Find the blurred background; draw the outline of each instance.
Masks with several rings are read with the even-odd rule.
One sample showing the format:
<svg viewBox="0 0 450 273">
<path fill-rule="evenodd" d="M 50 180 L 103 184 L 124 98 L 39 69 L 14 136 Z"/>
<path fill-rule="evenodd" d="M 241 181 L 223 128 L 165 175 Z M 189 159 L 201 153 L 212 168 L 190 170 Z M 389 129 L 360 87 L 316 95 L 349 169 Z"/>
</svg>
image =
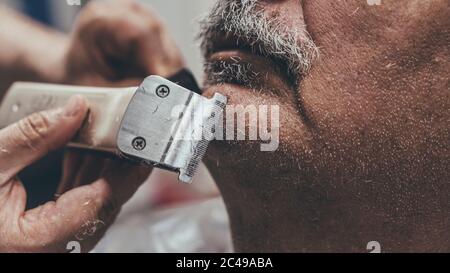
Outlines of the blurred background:
<svg viewBox="0 0 450 273">
<path fill-rule="evenodd" d="M 166 24 L 182 51 L 189 67 L 200 81 L 202 76 L 201 70 L 202 68 L 202 61 L 199 49 L 195 40 L 198 30 L 198 20 L 207 12 L 215 1 L 207 0 L 138 0 L 141 2 L 147 4 L 157 11 L 160 17 Z M 66 32 L 70 31 L 77 14 L 81 7 L 68 5 L 66 0 L 0 0 L 0 3 L 5 3 L 27 14 L 37 20 Z M 80 0 L 84 4 L 89 0 Z"/>
<path fill-rule="evenodd" d="M 228 252 L 232 250 L 227 216 L 223 202 L 215 185 L 205 166 L 201 165 L 192 185 L 185 185 L 177 182 L 177 174 L 160 170 L 155 170 L 147 181 L 123 208 L 115 223 L 108 231 L 105 237 L 93 252 Z M 141 0 L 139 1 L 153 8 L 168 28 L 182 52 L 188 66 L 201 84 L 202 81 L 202 59 L 196 38 L 198 31 L 198 22 L 209 10 L 215 2 L 210 0 Z M 0 0 L 0 4 L 5 4 L 23 13 L 44 24 L 58 29 L 63 32 L 69 32 L 74 24 L 76 17 L 82 6 L 75 6 L 69 5 L 67 0 Z M 27 208 L 35 207 L 53 198 L 55 185 L 58 181 L 43 183 L 27 183 L 27 169 L 20 176 L 23 181 L 28 193 Z M 89 0 L 81 0 L 82 5 L 86 4 Z M 32 182 L 34 177 L 29 177 Z M 50 169 L 56 169 L 54 165 Z"/>
</svg>

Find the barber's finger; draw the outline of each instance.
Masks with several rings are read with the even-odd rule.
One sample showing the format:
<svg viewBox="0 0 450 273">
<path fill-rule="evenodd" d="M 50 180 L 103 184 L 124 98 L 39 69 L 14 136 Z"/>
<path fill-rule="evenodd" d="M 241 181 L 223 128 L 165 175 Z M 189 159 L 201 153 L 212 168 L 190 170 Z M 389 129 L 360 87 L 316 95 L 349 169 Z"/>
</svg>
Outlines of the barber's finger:
<svg viewBox="0 0 450 273">
<path fill-rule="evenodd" d="M 33 114 L 12 125 L 0 131 L 0 144 L 3 152 L 0 155 L 0 161 L 1 163 L 0 170 L 6 180 L 8 180 L 15 175 L 22 169 L 48 153 L 50 151 L 60 147 L 68 142 L 80 127 L 87 111 L 87 103 L 81 96 L 75 96 L 63 107 Z"/>
</svg>

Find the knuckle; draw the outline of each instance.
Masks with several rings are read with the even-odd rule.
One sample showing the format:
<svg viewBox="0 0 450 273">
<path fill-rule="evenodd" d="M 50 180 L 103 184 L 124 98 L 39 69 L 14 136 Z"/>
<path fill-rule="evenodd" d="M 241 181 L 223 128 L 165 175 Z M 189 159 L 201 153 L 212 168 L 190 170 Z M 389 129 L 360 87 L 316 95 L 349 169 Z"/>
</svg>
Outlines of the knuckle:
<svg viewBox="0 0 450 273">
<path fill-rule="evenodd" d="M 40 113 L 35 113 L 25 118 L 18 122 L 17 126 L 19 133 L 19 140 L 22 143 L 33 146 L 41 142 L 46 138 L 50 129 L 49 121 L 44 113 L 38 112 Z"/>
<path fill-rule="evenodd" d="M 158 35 L 162 33 L 163 31 L 163 25 L 159 20 L 155 19 L 154 19 L 150 22 L 149 29 L 150 33 L 154 35 Z"/>
<path fill-rule="evenodd" d="M 120 212 L 121 204 L 113 192 L 110 186 L 107 182 L 103 181 L 98 181 L 90 185 L 89 190 L 93 197 L 92 200 L 95 208 L 93 210 L 94 215 L 90 216 L 100 219 L 106 223 L 110 223 L 116 216 Z"/>
<path fill-rule="evenodd" d="M 118 27 L 122 32 L 122 37 L 128 41 L 132 41 L 141 39 L 143 37 L 144 29 L 137 23 L 127 18 L 119 18 L 115 21 Z"/>
<path fill-rule="evenodd" d="M 85 6 L 84 10 L 85 14 L 94 15 L 98 15 L 103 9 L 107 7 L 105 4 L 100 1 L 91 1 Z"/>
<path fill-rule="evenodd" d="M 100 1 L 90 1 L 86 6 L 80 14 L 79 20 L 78 27 L 84 30 L 102 20 L 103 15 L 109 12 L 109 7 Z"/>
<path fill-rule="evenodd" d="M 143 8 L 142 4 L 136 1 L 128 0 L 126 1 L 122 1 L 122 3 L 123 3 L 129 8 L 134 11 L 138 11 L 143 9 Z"/>
</svg>

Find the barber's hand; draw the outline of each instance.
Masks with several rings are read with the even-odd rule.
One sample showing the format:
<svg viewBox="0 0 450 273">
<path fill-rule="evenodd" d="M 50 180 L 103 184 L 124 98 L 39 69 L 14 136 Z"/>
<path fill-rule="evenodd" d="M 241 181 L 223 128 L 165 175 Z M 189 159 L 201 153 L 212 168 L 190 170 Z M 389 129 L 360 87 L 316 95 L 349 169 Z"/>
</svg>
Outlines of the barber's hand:
<svg viewBox="0 0 450 273">
<path fill-rule="evenodd" d="M 136 1 L 128 0 L 115 1 L 94 1 L 88 4 L 81 12 L 75 27 L 70 37 L 64 62 L 64 77 L 61 82 L 83 85 L 119 86 L 135 85 L 141 83 L 144 78 L 150 75 L 170 76 L 183 67 L 183 59 L 179 50 L 156 14 Z"/>
<path fill-rule="evenodd" d="M 53 252 L 66 251 L 67 242 L 78 241 L 81 245 L 81 251 L 89 251 L 98 241 L 104 233 L 107 226 L 111 224 L 118 212 L 122 204 L 128 200 L 141 183 L 148 175 L 148 170 L 143 167 L 132 167 L 122 162 L 109 160 L 101 170 L 97 170 L 99 178 L 90 184 L 75 188 L 66 192 L 58 198 L 56 202 L 49 202 L 35 209 L 25 211 L 26 199 L 26 192 L 16 175 L 19 171 L 49 152 L 66 144 L 73 136 L 82 123 L 87 111 L 87 105 L 84 99 L 80 97 L 73 97 L 65 107 L 32 115 L 0 131 L 0 252 Z"/>
</svg>

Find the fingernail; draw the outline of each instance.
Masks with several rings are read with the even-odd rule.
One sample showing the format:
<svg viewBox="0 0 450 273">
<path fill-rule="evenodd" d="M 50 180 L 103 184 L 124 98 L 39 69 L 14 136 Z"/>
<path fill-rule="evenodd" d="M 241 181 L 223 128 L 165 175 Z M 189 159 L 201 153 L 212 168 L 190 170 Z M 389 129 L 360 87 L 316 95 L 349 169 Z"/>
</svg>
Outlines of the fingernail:
<svg viewBox="0 0 450 273">
<path fill-rule="evenodd" d="M 70 98 L 66 105 L 64 107 L 64 115 L 68 117 L 76 116 L 82 109 L 82 103 L 83 99 L 82 97 L 77 95 Z"/>
</svg>

